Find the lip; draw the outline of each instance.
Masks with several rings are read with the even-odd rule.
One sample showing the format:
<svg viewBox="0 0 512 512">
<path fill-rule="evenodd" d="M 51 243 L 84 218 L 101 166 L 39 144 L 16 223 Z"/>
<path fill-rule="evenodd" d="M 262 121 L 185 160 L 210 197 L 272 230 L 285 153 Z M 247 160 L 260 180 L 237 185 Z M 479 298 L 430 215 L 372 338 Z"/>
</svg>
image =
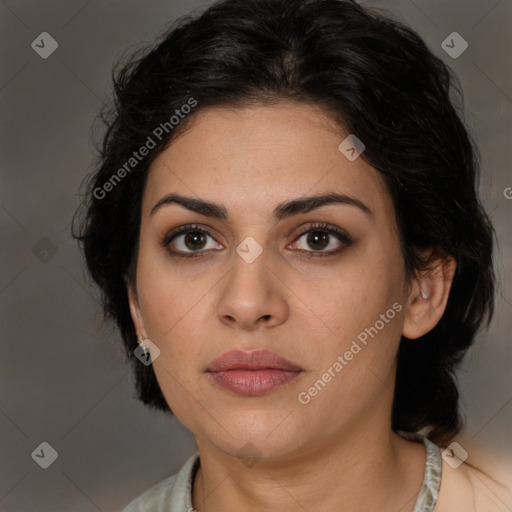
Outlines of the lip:
<svg viewBox="0 0 512 512">
<path fill-rule="evenodd" d="M 219 385 L 237 394 L 245 396 L 259 396 L 270 392 L 275 389 L 296 379 L 299 374 L 303 371 L 300 367 L 268 350 L 256 350 L 249 352 L 234 350 L 223 354 L 212 362 L 205 372 Z"/>
</svg>

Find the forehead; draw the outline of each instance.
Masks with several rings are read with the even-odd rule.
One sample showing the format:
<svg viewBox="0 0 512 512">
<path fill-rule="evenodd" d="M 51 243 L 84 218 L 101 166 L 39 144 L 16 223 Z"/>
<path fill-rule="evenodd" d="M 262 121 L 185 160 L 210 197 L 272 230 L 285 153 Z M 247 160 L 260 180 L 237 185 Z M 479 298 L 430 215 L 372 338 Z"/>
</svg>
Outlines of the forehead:
<svg viewBox="0 0 512 512">
<path fill-rule="evenodd" d="M 268 215 L 275 205 L 285 200 L 313 194 L 336 192 L 356 197 L 373 209 L 387 210 L 391 206 L 383 176 L 361 158 L 351 161 L 340 151 L 339 145 L 350 135 L 318 107 L 288 102 L 283 102 L 276 105 L 263 105 L 241 108 L 215 107 L 198 111 L 189 127 L 152 163 L 146 186 L 143 208 L 146 215 L 163 195 L 175 192 L 223 204 L 235 213 L 249 210 L 258 215 Z"/>
</svg>

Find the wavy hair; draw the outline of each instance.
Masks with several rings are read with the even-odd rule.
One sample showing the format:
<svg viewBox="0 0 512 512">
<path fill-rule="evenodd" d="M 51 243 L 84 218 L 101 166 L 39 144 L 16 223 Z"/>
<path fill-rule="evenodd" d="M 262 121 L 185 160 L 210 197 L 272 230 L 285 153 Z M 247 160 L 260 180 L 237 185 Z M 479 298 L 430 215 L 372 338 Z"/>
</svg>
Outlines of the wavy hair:
<svg viewBox="0 0 512 512">
<path fill-rule="evenodd" d="M 173 22 L 156 42 L 113 70 L 113 100 L 104 107 L 100 117 L 107 125 L 99 148 L 98 165 L 87 181 L 78 228 L 74 222 L 73 235 L 80 241 L 88 271 L 101 290 L 104 314 L 117 324 L 136 379 L 138 398 L 149 406 L 172 413 L 162 393 L 151 365 L 143 366 L 133 354 L 138 342 L 128 306 L 126 279 L 134 282 L 142 197 L 150 165 L 177 134 L 188 128 L 199 111 L 210 106 L 244 107 L 287 100 L 322 107 L 346 132 L 357 134 L 367 147 L 361 157 L 383 175 L 395 208 L 407 280 L 429 265 L 420 257 L 423 249 L 431 247 L 454 258 L 457 266 L 445 313 L 433 330 L 415 341 L 401 339 L 392 416 L 392 429 L 408 431 L 428 430 L 427 437 L 440 445 L 446 444 L 462 427 L 455 371 L 484 321 L 488 327 L 493 315 L 495 280 L 492 259 L 494 229 L 478 198 L 479 154 L 462 118 L 463 97 L 458 81 L 449 68 L 429 50 L 419 35 L 390 15 L 349 0 L 223 0 L 196 15 L 188 15 Z M 121 180 L 112 180 L 147 140 L 150 136 L 155 145 Z M 198 104 L 171 129 L 168 122 L 193 98 Z M 155 127 L 167 126 L 159 138 L 155 137 Z"/>
</svg>

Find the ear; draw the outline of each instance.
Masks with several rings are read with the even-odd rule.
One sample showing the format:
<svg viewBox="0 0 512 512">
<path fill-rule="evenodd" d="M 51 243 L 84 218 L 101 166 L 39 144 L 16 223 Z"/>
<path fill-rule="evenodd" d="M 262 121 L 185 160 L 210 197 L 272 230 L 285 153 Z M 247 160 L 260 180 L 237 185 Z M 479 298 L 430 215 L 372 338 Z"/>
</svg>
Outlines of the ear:
<svg viewBox="0 0 512 512">
<path fill-rule="evenodd" d="M 127 288 L 129 305 L 131 317 L 134 324 L 137 335 L 141 335 L 144 339 L 147 337 L 142 316 L 140 307 L 136 291 L 131 283 L 127 282 Z"/>
<path fill-rule="evenodd" d="M 454 257 L 431 250 L 428 256 L 430 262 L 429 267 L 420 273 L 413 281 L 410 293 L 407 302 L 402 335 L 407 338 L 414 339 L 421 337 L 433 329 L 444 314 L 456 268 Z"/>
</svg>

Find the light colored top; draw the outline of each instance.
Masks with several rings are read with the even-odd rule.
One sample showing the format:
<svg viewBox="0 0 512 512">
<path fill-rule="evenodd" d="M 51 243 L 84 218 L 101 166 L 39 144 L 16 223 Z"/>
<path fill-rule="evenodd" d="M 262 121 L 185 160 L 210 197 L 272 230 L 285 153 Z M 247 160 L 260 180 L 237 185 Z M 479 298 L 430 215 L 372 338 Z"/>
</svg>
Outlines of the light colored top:
<svg viewBox="0 0 512 512">
<path fill-rule="evenodd" d="M 121 512 L 193 512 L 192 501 L 192 487 L 195 475 L 200 463 L 199 454 L 195 453 L 187 460 L 178 473 L 162 481 L 149 489 L 129 503 Z M 433 512 L 437 500 L 441 482 L 442 458 L 439 447 L 426 438 L 418 434 L 399 432 L 407 435 L 402 436 L 424 442 L 426 449 L 426 462 L 423 482 L 413 512 Z"/>
</svg>

